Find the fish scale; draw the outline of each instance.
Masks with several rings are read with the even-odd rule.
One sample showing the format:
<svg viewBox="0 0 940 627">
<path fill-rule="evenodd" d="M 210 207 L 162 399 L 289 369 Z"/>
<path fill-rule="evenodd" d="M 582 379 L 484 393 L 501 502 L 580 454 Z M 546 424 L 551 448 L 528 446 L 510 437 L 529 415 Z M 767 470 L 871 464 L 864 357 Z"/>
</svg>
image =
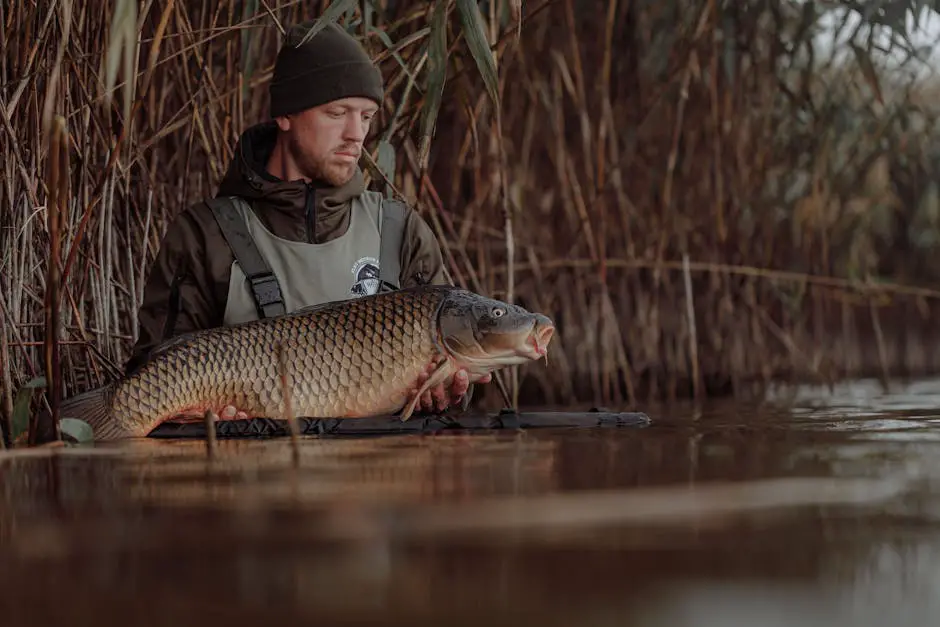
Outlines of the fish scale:
<svg viewBox="0 0 940 627">
<path fill-rule="evenodd" d="M 306 308 L 284 316 L 199 331 L 175 338 L 157 348 L 146 363 L 135 372 L 107 386 L 77 396 L 62 404 L 63 414 L 88 421 L 99 439 L 144 436 L 165 420 L 180 417 L 200 418 L 208 408 L 219 414 L 229 404 L 253 417 L 286 418 L 277 350 L 282 349 L 292 414 L 312 418 L 370 416 L 393 413 L 404 406 L 419 377 L 430 366 L 446 362 L 435 375 L 441 380 L 454 372 L 461 357 L 445 350 L 439 341 L 443 316 L 461 338 L 459 346 L 476 345 L 478 332 L 484 339 L 494 320 L 470 320 L 498 307 L 514 317 L 503 320 L 510 347 L 497 346 L 518 363 L 538 356 L 517 356 L 536 330 L 550 324 L 548 318 L 449 286 L 424 286 Z"/>
</svg>

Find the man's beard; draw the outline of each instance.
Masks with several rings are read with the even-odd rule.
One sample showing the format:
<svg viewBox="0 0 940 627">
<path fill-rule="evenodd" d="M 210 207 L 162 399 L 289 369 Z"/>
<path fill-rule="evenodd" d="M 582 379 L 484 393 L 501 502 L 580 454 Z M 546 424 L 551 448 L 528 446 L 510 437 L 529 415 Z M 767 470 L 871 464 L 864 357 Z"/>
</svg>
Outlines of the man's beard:
<svg viewBox="0 0 940 627">
<path fill-rule="evenodd" d="M 303 175 L 310 179 L 324 182 L 332 186 L 337 187 L 344 185 L 351 179 L 355 172 L 355 163 L 345 167 L 341 165 L 333 167 L 328 166 L 324 161 L 309 157 L 301 148 L 296 138 L 291 136 L 289 147 L 295 162 Z"/>
</svg>

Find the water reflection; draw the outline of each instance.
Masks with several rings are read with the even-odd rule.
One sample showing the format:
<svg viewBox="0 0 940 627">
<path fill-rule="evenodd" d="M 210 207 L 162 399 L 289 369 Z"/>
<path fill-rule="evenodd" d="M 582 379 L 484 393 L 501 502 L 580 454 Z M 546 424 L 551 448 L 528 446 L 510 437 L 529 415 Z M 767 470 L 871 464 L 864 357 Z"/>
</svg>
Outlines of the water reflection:
<svg viewBox="0 0 940 627">
<path fill-rule="evenodd" d="M 940 383 L 919 382 L 887 395 L 866 384 L 817 398 L 802 389 L 789 405 L 779 396 L 755 405 L 713 403 L 693 413 L 682 409 L 650 411 L 654 424 L 644 429 L 544 431 L 490 435 L 303 440 L 300 468 L 292 469 L 289 441 L 220 441 L 217 457 L 208 461 L 202 442 L 142 441 L 120 449 L 62 455 L 5 457 L 0 462 L 0 585 L 0 612 L 6 625 L 134 623 L 159 626 L 173 621 L 290 624 L 368 620 L 376 624 L 518 624 L 521 619 L 552 625 L 925 625 L 940 620 L 940 543 L 936 464 L 940 419 L 930 400 L 940 400 Z"/>
<path fill-rule="evenodd" d="M 816 416 L 836 416 L 844 418 L 878 417 L 887 412 L 906 412 L 912 415 L 940 415 L 940 380 L 928 378 L 890 381 L 887 389 L 876 379 L 863 379 L 826 386 L 805 385 L 795 386 L 775 386 L 768 392 L 767 399 L 770 403 L 789 410 L 793 415 Z"/>
</svg>

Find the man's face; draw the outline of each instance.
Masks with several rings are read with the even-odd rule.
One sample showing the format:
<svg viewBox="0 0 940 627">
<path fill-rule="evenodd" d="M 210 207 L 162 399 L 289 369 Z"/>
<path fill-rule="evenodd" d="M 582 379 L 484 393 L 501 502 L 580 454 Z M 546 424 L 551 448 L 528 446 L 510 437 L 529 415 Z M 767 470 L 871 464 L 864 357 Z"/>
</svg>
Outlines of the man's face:
<svg viewBox="0 0 940 627">
<path fill-rule="evenodd" d="M 378 108 L 375 102 L 367 98 L 351 97 L 330 102 L 277 120 L 287 139 L 287 147 L 303 175 L 311 179 L 320 179 L 333 186 L 341 186 L 350 180 L 354 173 L 373 118 Z"/>
</svg>

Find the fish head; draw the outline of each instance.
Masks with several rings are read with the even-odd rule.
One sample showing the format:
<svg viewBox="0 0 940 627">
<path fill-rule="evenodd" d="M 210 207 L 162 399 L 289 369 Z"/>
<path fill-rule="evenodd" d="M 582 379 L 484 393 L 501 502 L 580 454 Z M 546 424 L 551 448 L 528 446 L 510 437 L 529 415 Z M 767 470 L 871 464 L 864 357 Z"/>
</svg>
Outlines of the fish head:
<svg viewBox="0 0 940 627">
<path fill-rule="evenodd" d="M 484 374 L 503 367 L 521 364 L 547 356 L 548 347 L 555 330 L 554 322 L 545 315 L 528 311 L 523 307 L 469 292 L 457 290 L 446 297 L 439 311 L 438 324 L 440 342 L 448 354 L 461 367 L 475 374 Z"/>
</svg>

